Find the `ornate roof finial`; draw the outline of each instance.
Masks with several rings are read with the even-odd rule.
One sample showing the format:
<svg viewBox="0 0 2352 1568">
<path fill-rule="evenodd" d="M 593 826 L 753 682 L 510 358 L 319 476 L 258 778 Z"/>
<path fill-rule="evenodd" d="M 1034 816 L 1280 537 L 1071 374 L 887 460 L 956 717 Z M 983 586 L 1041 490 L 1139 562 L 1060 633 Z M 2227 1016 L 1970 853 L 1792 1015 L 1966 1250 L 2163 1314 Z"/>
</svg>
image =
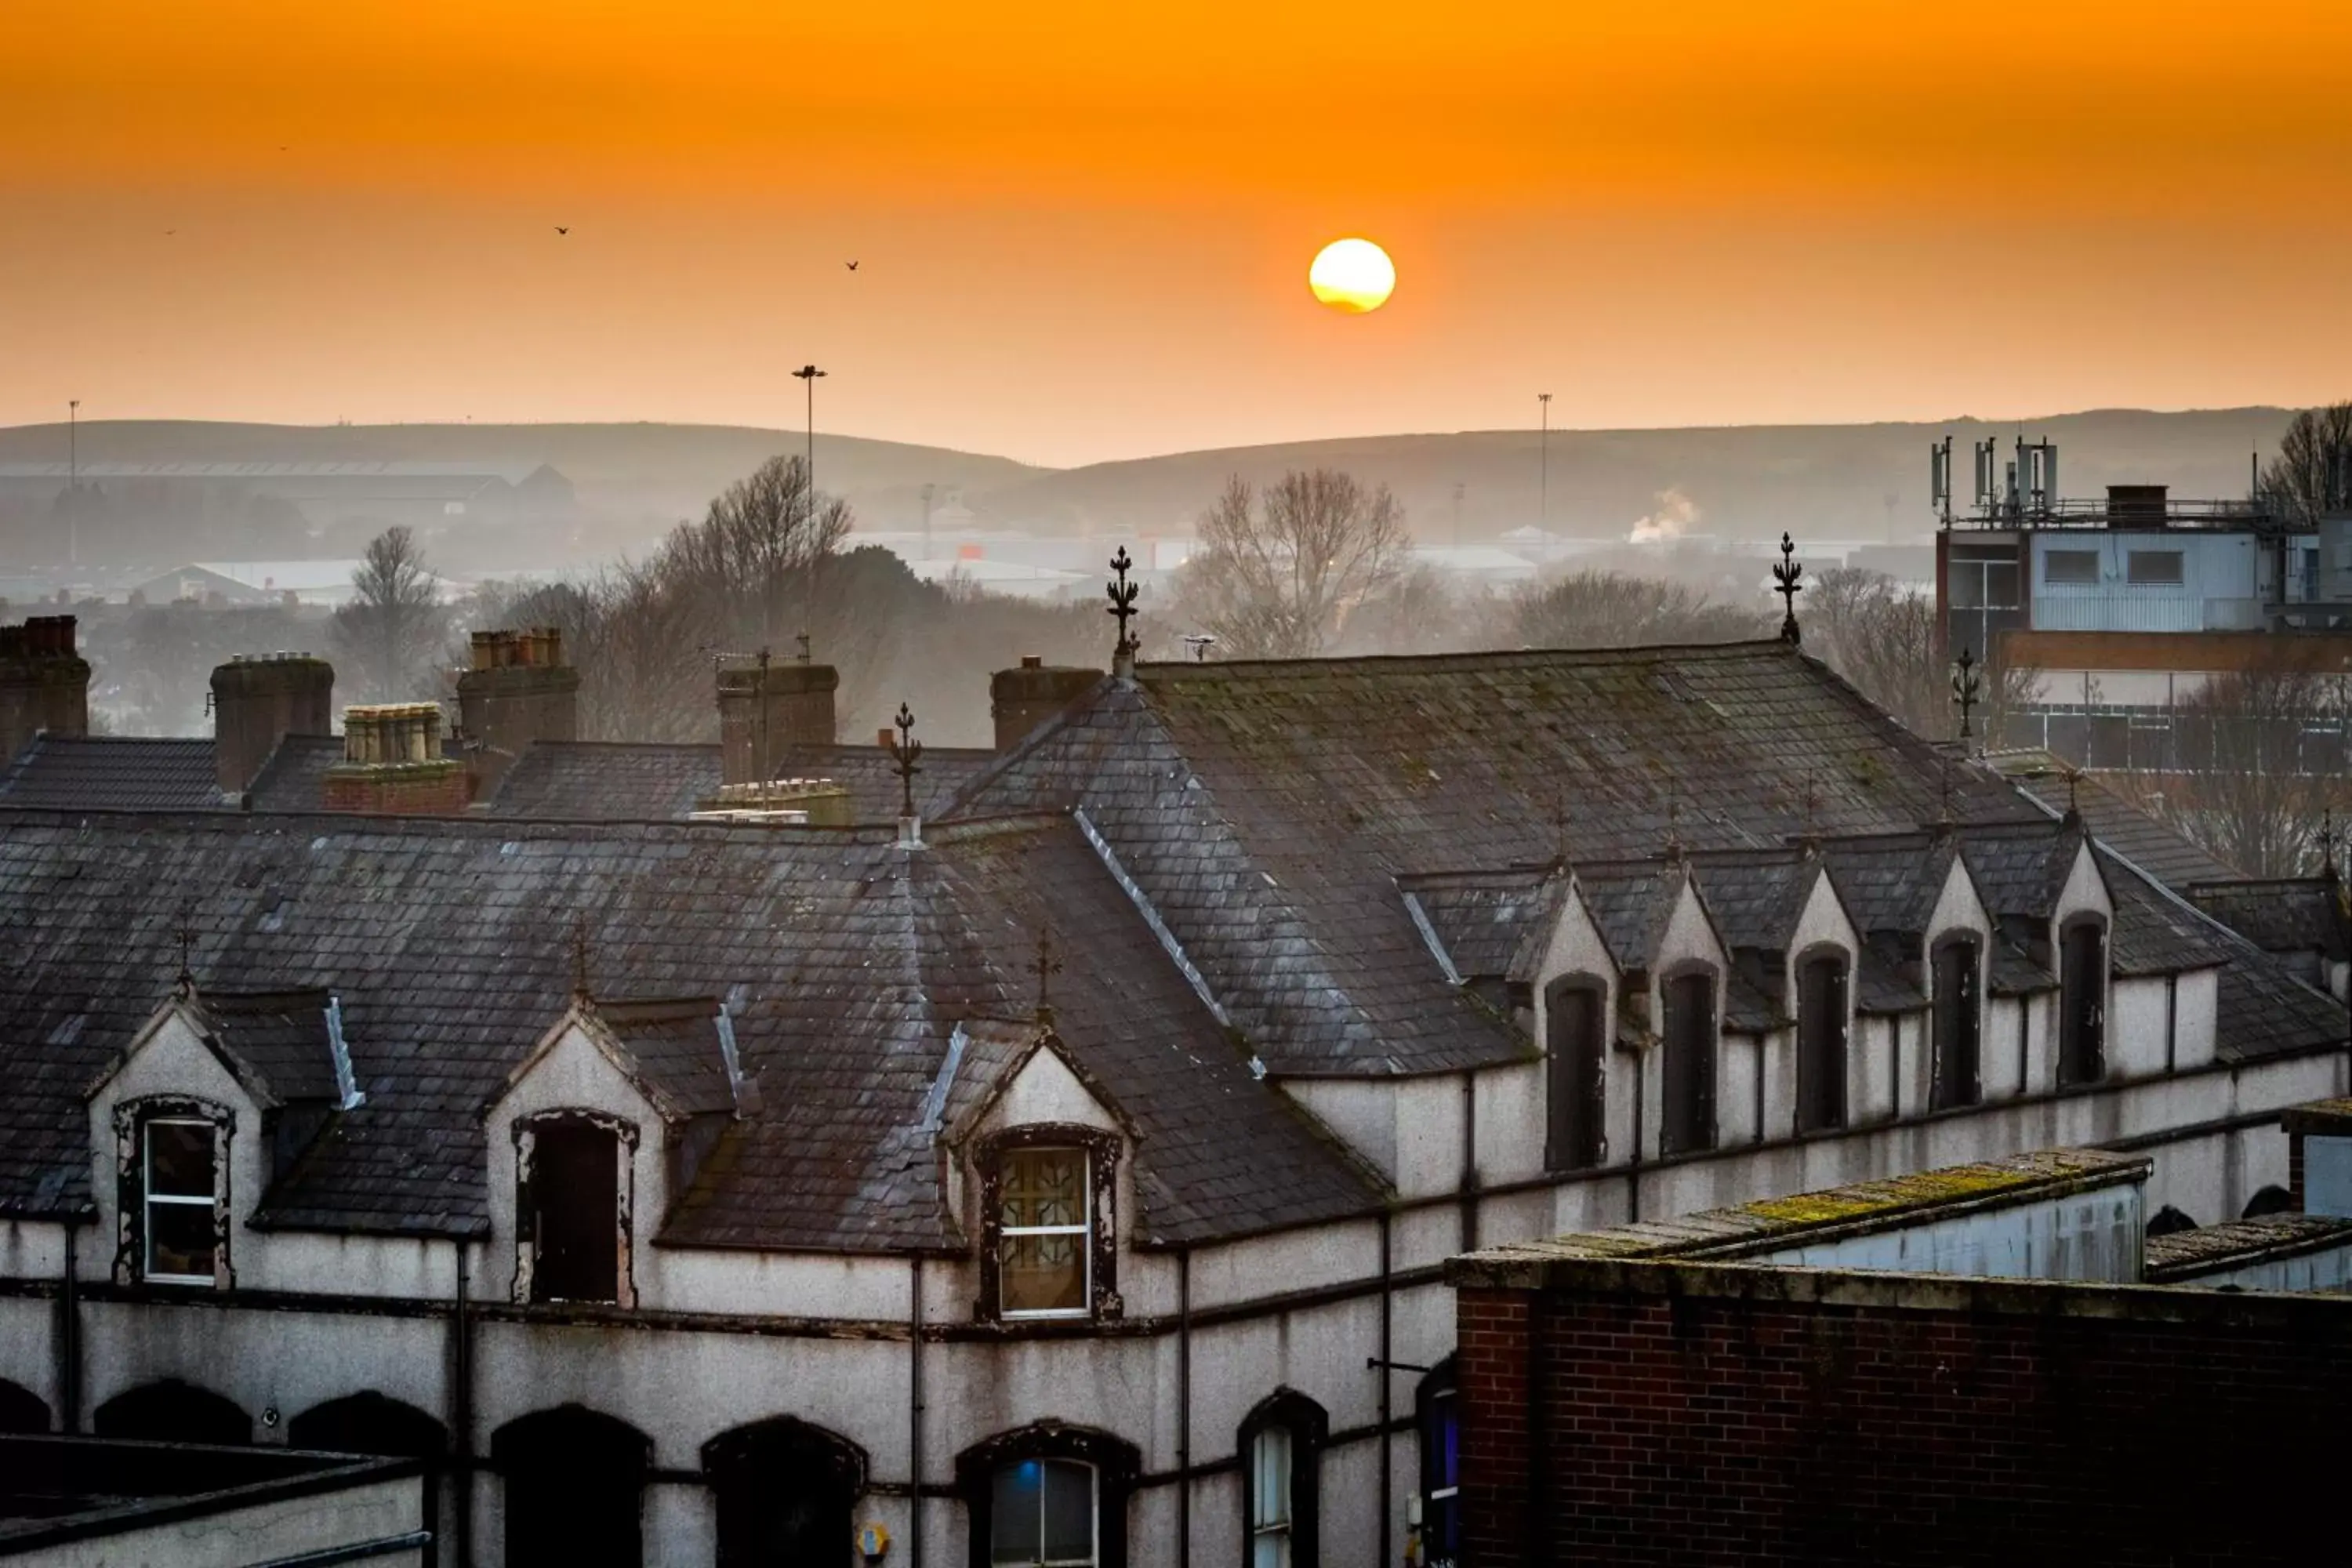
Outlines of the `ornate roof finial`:
<svg viewBox="0 0 2352 1568">
<path fill-rule="evenodd" d="M 1954 664 L 1951 682 L 1954 704 L 1959 709 L 1960 718 L 1958 738 L 1964 746 L 1972 737 L 1972 711 L 1981 694 L 1981 679 L 1977 672 L 1977 661 L 1971 649 L 1964 647 Z"/>
<path fill-rule="evenodd" d="M 1781 639 L 1793 646 L 1801 644 L 1801 633 L 1794 610 L 1795 595 L 1804 590 L 1801 584 L 1802 565 L 1794 560 L 1794 547 L 1790 535 L 1784 531 L 1781 546 L 1782 561 L 1773 566 L 1772 573 L 1776 584 L 1775 592 L 1783 596 L 1786 608 L 1780 635 Z"/>
<path fill-rule="evenodd" d="M 911 788 L 915 775 L 922 770 L 917 765 L 923 751 L 923 744 L 910 738 L 915 721 L 908 705 L 903 700 L 895 721 L 899 736 L 889 746 L 902 786 L 902 817 L 911 818 L 917 816 Z"/>
<path fill-rule="evenodd" d="M 194 980 L 192 969 L 192 952 L 194 937 L 193 927 L 194 904 L 192 900 L 183 900 L 178 910 L 178 919 L 174 932 L 178 949 L 178 965 L 173 986 L 174 994 L 183 1000 L 193 996 L 194 990 Z"/>
<path fill-rule="evenodd" d="M 1679 862 L 1684 858 L 1685 847 L 1679 837 L 1679 799 L 1670 791 L 1667 802 L 1667 830 L 1665 857 L 1669 861 Z"/>
<path fill-rule="evenodd" d="M 1139 613 L 1134 607 L 1140 585 L 1128 580 L 1133 563 L 1122 543 L 1108 563 L 1117 576 L 1106 585 L 1110 602 L 1108 611 L 1118 622 L 1118 638 L 1114 651 L 1115 661 L 1132 661 L 1139 641 L 1131 636 L 1129 624 Z"/>
<path fill-rule="evenodd" d="M 1032 966 L 1036 978 L 1035 1017 L 1041 1023 L 1050 1025 L 1054 1019 L 1049 993 L 1051 976 L 1061 972 L 1064 964 L 1055 952 L 1050 927 L 1040 926 L 1035 956 Z"/>
<path fill-rule="evenodd" d="M 2065 773 L 2069 803 L 2063 820 L 2067 826 L 2079 826 L 2082 821 L 2079 806 L 2079 784 L 2081 770 L 2077 768 L 2068 768 Z"/>
</svg>

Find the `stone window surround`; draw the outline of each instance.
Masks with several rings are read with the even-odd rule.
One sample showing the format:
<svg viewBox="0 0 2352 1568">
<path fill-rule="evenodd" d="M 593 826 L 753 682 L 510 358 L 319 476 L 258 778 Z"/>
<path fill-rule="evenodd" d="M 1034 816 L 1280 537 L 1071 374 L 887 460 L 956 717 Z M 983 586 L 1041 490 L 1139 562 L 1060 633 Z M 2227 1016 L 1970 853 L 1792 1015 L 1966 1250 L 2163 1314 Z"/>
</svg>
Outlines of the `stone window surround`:
<svg viewBox="0 0 2352 1568">
<path fill-rule="evenodd" d="M 537 1129 L 549 1124 L 585 1124 L 614 1135 L 618 1163 L 615 1229 L 619 1255 L 614 1306 L 631 1310 L 638 1304 L 633 1272 L 636 1248 L 634 1224 L 635 1158 L 640 1137 L 635 1123 L 607 1112 L 586 1108 L 551 1108 L 517 1118 L 510 1126 L 515 1163 L 513 1302 L 531 1305 L 533 1275 L 536 1263 L 536 1206 L 531 1189 L 532 1160 Z"/>
<path fill-rule="evenodd" d="M 1047 1327 L 1074 1322 L 1116 1321 L 1123 1315 L 1123 1303 L 1117 1288 L 1117 1238 L 1116 1190 L 1121 1141 L 1117 1133 L 1074 1123 L 1039 1122 L 1007 1128 L 980 1141 L 973 1153 L 979 1177 L 980 1289 L 973 1320 L 1013 1327 Z M 1085 1318 L 1007 1315 L 1001 1309 L 1002 1244 L 1000 1225 L 1003 1154 L 1020 1148 L 1078 1147 L 1087 1155 L 1091 1208 L 1089 1218 L 1089 1309 Z"/>
<path fill-rule="evenodd" d="M 210 1289 L 231 1289 L 235 1284 L 230 1243 L 232 1230 L 230 1163 L 236 1120 L 233 1110 L 214 1102 L 183 1095 L 153 1094 L 120 1101 L 112 1111 L 116 1162 L 117 1222 L 116 1283 L 190 1291 L 208 1287 L 185 1281 L 151 1281 L 146 1273 L 145 1129 L 152 1121 L 206 1121 L 215 1128 L 214 1163 L 215 1184 L 214 1214 L 215 1275 Z"/>
</svg>

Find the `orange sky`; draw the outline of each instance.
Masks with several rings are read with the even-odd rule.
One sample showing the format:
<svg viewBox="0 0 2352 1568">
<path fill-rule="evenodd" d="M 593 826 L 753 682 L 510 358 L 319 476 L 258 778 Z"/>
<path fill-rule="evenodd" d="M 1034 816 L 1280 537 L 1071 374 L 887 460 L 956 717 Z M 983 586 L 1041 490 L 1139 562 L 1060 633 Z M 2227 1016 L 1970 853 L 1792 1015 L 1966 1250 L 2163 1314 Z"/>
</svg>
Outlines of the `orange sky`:
<svg viewBox="0 0 2352 1568">
<path fill-rule="evenodd" d="M 1938 18 L 1894 0 L 1550 0 L 1536 5 L 809 5 L 776 0 L 8 0 L 0 27 L 0 419 L 174 415 L 300 420 L 667 418 L 797 423 L 789 364 L 824 363 L 821 426 L 1064 462 L 1218 443 L 1530 423 L 1535 391 L 1552 390 L 1556 424 L 1591 426 L 2021 415 L 2089 405 L 2210 405 L 2352 395 L 2351 120 L 2339 102 L 2352 12 L 2341 0 L 1982 1 Z M 1363 319 L 1318 311 L 1303 286 L 1312 251 L 1347 232 L 1386 243 L 1402 275 L 1392 306 Z"/>
</svg>

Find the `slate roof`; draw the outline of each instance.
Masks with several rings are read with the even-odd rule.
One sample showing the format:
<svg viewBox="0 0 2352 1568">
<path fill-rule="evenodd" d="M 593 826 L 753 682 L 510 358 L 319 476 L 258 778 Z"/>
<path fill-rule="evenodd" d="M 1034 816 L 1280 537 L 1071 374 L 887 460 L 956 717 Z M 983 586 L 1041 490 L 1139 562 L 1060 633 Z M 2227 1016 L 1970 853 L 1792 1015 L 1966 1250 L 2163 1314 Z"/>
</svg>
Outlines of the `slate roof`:
<svg viewBox="0 0 2352 1568">
<path fill-rule="evenodd" d="M 692 1115 L 733 1111 L 738 1105 L 734 1087 L 728 1074 L 719 1025 L 720 1007 L 717 998 L 600 999 L 590 1002 L 589 1013 L 624 1056 L 633 1072 L 673 1114 Z"/>
<path fill-rule="evenodd" d="M 1381 1187 L 1248 1063 L 1160 951 L 1156 938 L 1068 819 L 936 832 L 931 848 L 908 854 L 887 831 L 774 831 L 709 825 L 558 825 L 286 816 L 100 816 L 14 813 L 0 823 L 0 1213 L 88 1212 L 90 1160 L 82 1096 L 165 996 L 179 965 L 178 910 L 157 888 L 192 890 L 190 966 L 201 994 L 333 988 L 364 1105 L 338 1113 L 267 1197 L 258 1223 L 288 1228 L 477 1235 L 487 1222 L 484 1109 L 572 998 L 577 921 L 590 951 L 592 989 L 611 997 L 724 997 L 746 1070 L 760 1081 L 761 1110 L 730 1127 L 661 1234 L 669 1242 L 849 1251 L 961 1247 L 922 1113 L 958 1021 L 1034 1011 L 1026 968 L 1039 927 L 1050 924 L 1066 955 L 1054 996 L 1057 1030 L 1147 1134 L 1135 1160 L 1140 1237 L 1175 1241 L 1312 1222 L 1376 1207 Z M 617 1002 L 627 1047 L 695 1105 L 719 1106 L 703 1033 L 630 1016 Z"/>
<path fill-rule="evenodd" d="M 247 787 L 248 809 L 264 812 L 313 812 L 320 808 L 327 770 L 344 760 L 344 742 L 337 736 L 289 735 L 282 738 Z"/>
<path fill-rule="evenodd" d="M 266 1096 L 280 1104 L 300 1100 L 331 1100 L 339 1098 L 331 1044 L 326 1019 L 331 993 L 322 988 L 300 988 L 252 994 L 203 993 L 193 998 L 193 1012 L 202 1022 L 205 1034 L 244 1068 L 239 1077 L 266 1087 Z"/>
<path fill-rule="evenodd" d="M 2062 815 L 2073 803 L 2094 836 L 2145 872 L 2179 891 L 2193 882 L 2236 879 L 2240 874 L 2180 833 L 2089 774 L 2076 774 L 2071 793 L 2068 783 L 2069 765 L 2045 751 L 1997 753 L 1989 760 L 2023 791 L 2055 815 Z"/>
<path fill-rule="evenodd" d="M 489 816 L 501 818 L 560 821 L 682 821 L 719 791 L 723 758 L 719 745 L 541 741 L 533 743 L 509 767 L 483 804 Z M 789 748 L 775 764 L 775 777 L 829 778 L 849 791 L 856 821 L 895 822 L 903 801 L 890 753 L 877 746 L 804 745 Z M 996 756 L 988 750 L 925 747 L 917 781 L 917 801 L 927 813 L 963 786 Z"/>
<path fill-rule="evenodd" d="M 1876 866 L 1845 856 L 1863 927 L 1923 924 L 1950 864 L 1927 825 L 1948 814 L 1989 909 L 2016 933 L 2053 910 L 2082 841 L 1997 773 L 1913 736 L 1811 658 L 1779 641 L 1701 647 L 1529 651 L 1397 658 L 1139 665 L 1132 681 L 1112 680 L 984 770 L 945 812 L 950 816 L 1073 807 L 1220 1011 L 1276 1075 L 1414 1073 L 1517 1058 L 1530 1045 L 1446 979 L 1401 890 L 1408 890 L 1464 978 L 1497 964 L 1526 905 L 1481 876 L 1531 887 L 1534 868 L 1567 859 L 1621 967 L 1646 966 L 1671 904 L 1660 894 L 1675 870 L 1657 859 L 1671 837 L 1685 847 L 1711 914 L 1759 943 L 1793 919 L 1790 844 L 1807 831 L 1829 847 L 1853 838 L 1901 837 Z M 2208 933 L 2179 926 L 2172 910 L 2136 891 L 2119 895 L 2118 963 L 2133 966 L 2210 963 Z M 1874 947 L 1864 952 L 1857 1000 L 1885 1010 L 1917 1005 L 1916 987 Z M 2301 999 L 2273 998 L 2276 1032 L 2242 1030 L 2238 1047 L 2252 1055 L 2307 1037 Z M 2046 970 L 2006 942 L 1995 944 L 1994 988 L 2011 994 L 2051 984 Z M 1740 1018 L 1769 1018 L 1775 1004 L 1762 994 L 1734 999 Z M 2280 976 L 2252 972 L 2241 983 L 2269 994 Z"/>
<path fill-rule="evenodd" d="M 0 773 L 0 809 L 83 811 L 214 811 L 226 809 L 217 785 L 215 746 L 211 739 L 95 736 L 79 737 L 41 734 Z"/>
<path fill-rule="evenodd" d="M 2185 893 L 2200 910 L 2273 953 L 2316 953 L 2335 962 L 2352 960 L 2352 903 L 2347 903 L 2346 884 L 2324 877 L 2192 884 Z"/>
<path fill-rule="evenodd" d="M 1549 934 L 1567 885 L 1544 868 L 1441 874 L 1399 878 L 1400 892 L 1419 906 L 1457 973 L 1465 978 L 1520 979 L 1519 962 L 1532 936 Z"/>
</svg>

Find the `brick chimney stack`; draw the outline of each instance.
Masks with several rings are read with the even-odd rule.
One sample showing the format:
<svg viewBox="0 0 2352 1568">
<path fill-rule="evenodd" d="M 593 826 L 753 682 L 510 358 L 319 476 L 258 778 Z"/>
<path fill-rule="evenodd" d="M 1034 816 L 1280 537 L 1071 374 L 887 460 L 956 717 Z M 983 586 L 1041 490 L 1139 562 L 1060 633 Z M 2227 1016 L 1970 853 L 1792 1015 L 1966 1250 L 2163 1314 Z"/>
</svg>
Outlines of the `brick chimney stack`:
<svg viewBox="0 0 2352 1568">
<path fill-rule="evenodd" d="M 284 738 L 289 735 L 328 736 L 333 733 L 333 669 L 330 662 L 306 653 L 280 652 L 242 657 L 213 669 L 210 684 L 214 705 L 217 783 L 224 795 L 243 795 Z"/>
<path fill-rule="evenodd" d="M 480 749 L 476 752 L 477 794 L 483 792 L 534 742 L 577 740 L 579 672 L 565 663 L 560 628 L 538 627 L 517 630 L 478 631 L 471 635 L 471 665 L 457 680 L 461 732 Z"/>
<path fill-rule="evenodd" d="M 835 667 L 796 662 L 720 668 L 716 681 L 722 750 L 722 784 L 761 783 L 762 772 L 775 777 L 791 747 L 834 744 L 835 741 L 835 694 L 840 680 Z"/>
<path fill-rule="evenodd" d="M 322 784 L 321 810 L 369 815 L 414 816 L 453 816 L 462 814 L 469 801 L 468 777 L 463 763 L 442 754 L 440 707 L 434 702 L 352 706 L 345 710 L 345 758 L 328 770 Z"/>
<path fill-rule="evenodd" d="M 13 760 L 38 732 L 77 737 L 88 733 L 89 665 L 77 654 L 75 616 L 31 616 L 19 626 L 0 626 L 0 766 Z"/>
<path fill-rule="evenodd" d="M 992 678 L 991 690 L 996 751 L 1010 751 L 1046 721 L 1055 717 L 1105 679 L 1104 672 L 1094 668 L 1045 666 L 1038 657 L 1024 656 L 1019 668 L 997 671 Z"/>
</svg>

